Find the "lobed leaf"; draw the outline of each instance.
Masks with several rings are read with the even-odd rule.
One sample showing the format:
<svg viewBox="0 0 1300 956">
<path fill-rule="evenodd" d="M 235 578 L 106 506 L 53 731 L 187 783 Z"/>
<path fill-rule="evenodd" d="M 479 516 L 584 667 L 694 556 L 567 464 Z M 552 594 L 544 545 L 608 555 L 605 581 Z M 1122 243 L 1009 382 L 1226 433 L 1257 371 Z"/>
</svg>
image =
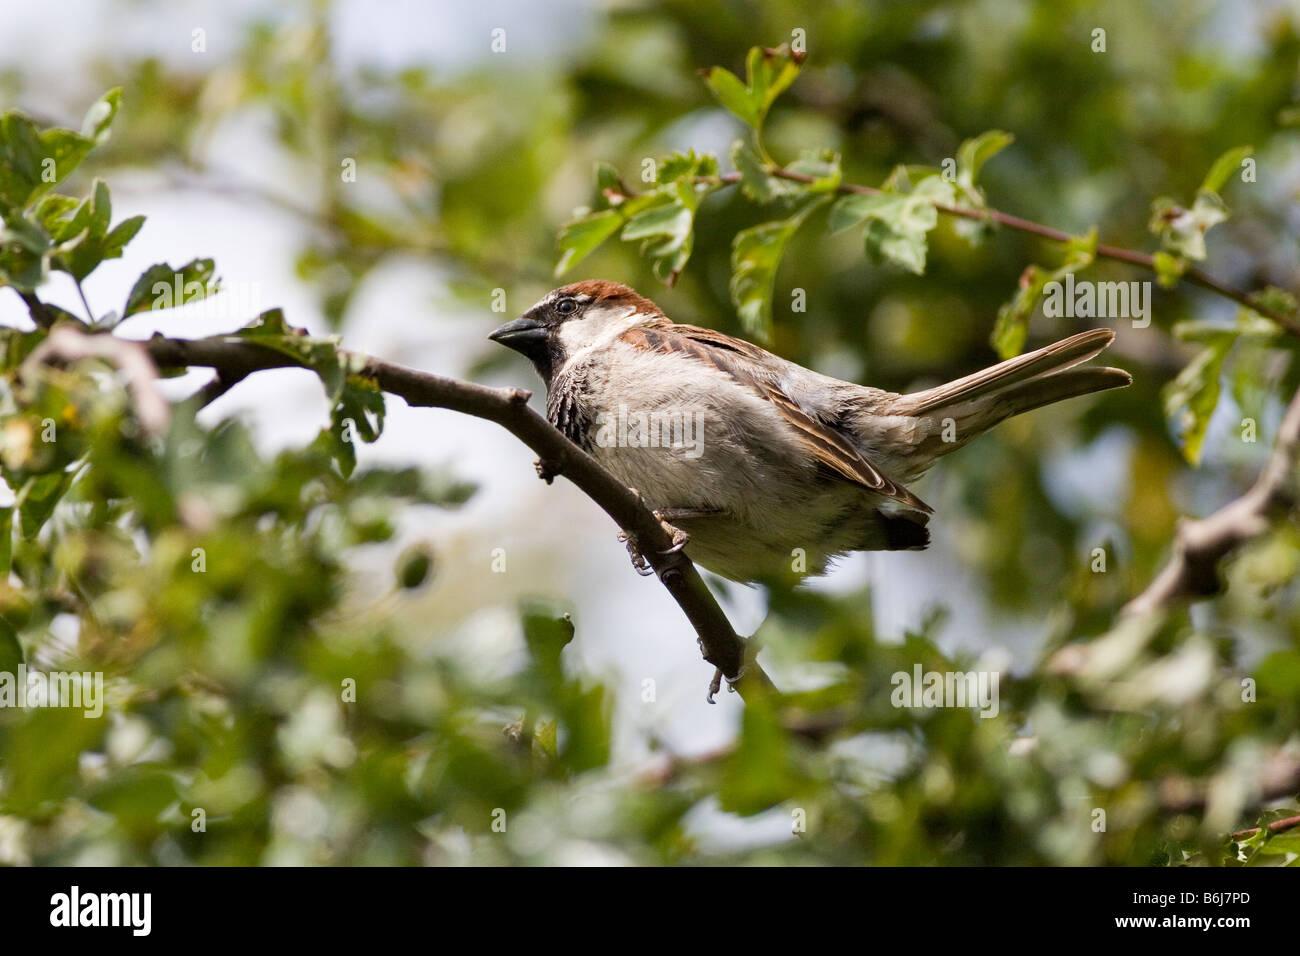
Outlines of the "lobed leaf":
<svg viewBox="0 0 1300 956">
<path fill-rule="evenodd" d="M 824 203 L 828 197 L 820 194 L 809 199 L 792 215 L 786 219 L 764 223 L 737 233 L 732 246 L 732 277 L 730 285 L 731 296 L 745 330 L 762 341 L 770 341 L 772 325 L 772 305 L 777 269 L 790 239 L 810 213 Z"/>
</svg>

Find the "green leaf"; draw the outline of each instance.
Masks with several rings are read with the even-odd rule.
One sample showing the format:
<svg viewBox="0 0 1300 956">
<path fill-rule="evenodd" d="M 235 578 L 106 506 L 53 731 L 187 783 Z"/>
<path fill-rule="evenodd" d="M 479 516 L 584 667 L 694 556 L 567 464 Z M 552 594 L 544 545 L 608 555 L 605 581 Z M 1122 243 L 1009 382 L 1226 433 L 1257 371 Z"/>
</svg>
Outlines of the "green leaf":
<svg viewBox="0 0 1300 956">
<path fill-rule="evenodd" d="M 276 337 L 301 334 L 296 330 L 289 326 L 281 309 L 275 308 L 263 312 L 236 333 L 239 337 L 252 338 Z"/>
<path fill-rule="evenodd" d="M 139 231 L 146 219 L 142 216 L 130 217 L 111 230 L 111 200 L 107 186 L 101 180 L 95 180 L 92 196 L 76 207 L 70 216 L 66 215 L 68 208 L 61 197 L 46 197 L 37 208 L 37 214 L 51 231 L 53 239 L 59 246 L 52 260 L 53 267 L 71 274 L 79 281 L 84 280 L 103 260 L 120 257 L 124 247 Z"/>
<path fill-rule="evenodd" d="M 918 275 L 924 274 L 927 252 L 927 241 L 924 233 L 906 232 L 894 227 L 885 219 L 873 218 L 869 222 L 865 231 L 865 251 L 871 262 L 878 265 L 890 262 Z"/>
<path fill-rule="evenodd" d="M 772 325 L 772 301 L 777 270 L 789 240 L 809 214 L 829 198 L 824 194 L 807 199 L 800 209 L 786 219 L 765 223 L 742 231 L 734 237 L 732 249 L 732 277 L 730 285 L 731 296 L 745 330 L 762 341 L 770 340 Z"/>
<path fill-rule="evenodd" d="M 560 653 L 573 641 L 575 633 L 574 623 L 568 614 L 558 615 L 542 602 L 528 602 L 523 607 L 522 620 L 525 643 L 533 663 L 546 685 L 554 690 L 564 683 L 564 676 Z"/>
<path fill-rule="evenodd" d="M 87 787 L 85 798 L 88 804 L 111 819 L 126 832 L 152 833 L 156 830 L 167 808 L 174 805 L 178 798 L 178 786 L 173 775 L 155 766 L 130 766 Z"/>
<path fill-rule="evenodd" d="M 1045 272 L 1038 265 L 1029 265 L 1022 274 L 1017 292 L 1009 302 L 1003 304 L 999 309 L 991 336 L 991 343 L 1000 358 L 1006 359 L 1021 353 L 1027 340 L 1029 319 L 1047 281 Z"/>
<path fill-rule="evenodd" d="M 837 200 L 830 210 L 828 218 L 828 228 L 833 233 L 837 233 L 860 224 L 870 218 L 895 218 L 902 204 L 902 196 L 888 193 L 876 193 L 874 194 L 848 194 Z"/>
<path fill-rule="evenodd" d="M 736 140 L 733 144 L 731 153 L 732 161 L 741 176 L 741 190 L 749 200 L 761 203 L 769 202 L 779 195 L 780 188 L 776 179 L 770 175 L 769 168 L 751 145 L 742 140 Z"/>
<path fill-rule="evenodd" d="M 1198 193 L 1191 209 L 1186 209 L 1167 197 L 1158 197 L 1152 204 L 1152 212 L 1149 226 L 1152 232 L 1159 236 L 1166 251 L 1185 258 L 1199 261 L 1206 259 L 1206 247 L 1205 236 L 1209 229 L 1228 218 L 1229 212 L 1227 206 L 1216 193 L 1203 191 Z"/>
<path fill-rule="evenodd" d="M 25 656 L 21 643 L 15 630 L 4 618 L 0 616 L 0 674 L 16 674 L 18 666 L 24 662 Z"/>
<path fill-rule="evenodd" d="M 824 192 L 833 193 L 838 189 L 842 181 L 841 159 L 838 153 L 828 149 L 816 151 L 806 149 L 798 159 L 787 165 L 787 171 L 811 177 L 813 181 L 806 184 L 783 180 L 791 187 L 791 191 L 804 192 Z"/>
<path fill-rule="evenodd" d="M 181 267 L 174 268 L 165 263 L 156 264 L 145 271 L 136 282 L 129 294 L 122 314 L 123 318 L 145 311 L 167 309 L 201 300 L 217 292 L 219 287 L 214 280 L 215 266 L 213 259 L 195 259 Z"/>
<path fill-rule="evenodd" d="M 672 285 L 688 261 L 692 250 L 694 217 L 703 196 L 717 187 L 718 164 L 715 156 L 689 151 L 664 157 L 658 164 L 655 190 L 629 197 L 620 183 L 613 208 L 592 212 L 583 210 L 581 215 L 562 229 L 559 239 L 561 254 L 555 273 L 560 275 L 623 226 L 621 238 L 626 241 L 641 241 L 640 254 L 650 259 L 656 276 Z M 597 166 L 597 182 L 618 182 L 612 168 Z"/>
<path fill-rule="evenodd" d="M 653 195 L 656 204 L 638 211 L 624 210 L 629 216 L 620 238 L 626 241 L 643 240 L 639 254 L 650 259 L 656 276 L 671 286 L 686 265 L 692 251 L 694 217 L 704 190 L 710 187 L 696 187 L 695 176 L 716 174 L 716 161 L 711 157 L 695 157 L 693 152 L 683 157 L 670 157 L 660 165 L 661 178 L 669 178 Z"/>
<path fill-rule="evenodd" d="M 2 235 L 4 242 L 16 243 L 26 251 L 40 255 L 46 252 L 50 247 L 51 239 L 44 229 L 23 216 L 13 216 L 6 224 Z"/>
<path fill-rule="evenodd" d="M 1153 255 L 1153 263 L 1158 285 L 1164 288 L 1172 288 L 1179 282 L 1189 265 L 1185 258 L 1160 250 Z"/>
<path fill-rule="evenodd" d="M 751 127 L 757 128 L 760 122 L 760 117 L 750 90 L 746 86 L 737 76 L 725 68 L 716 66 L 703 71 L 705 82 L 723 106 Z"/>
<path fill-rule="evenodd" d="M 66 178 L 82 161 L 94 145 L 94 141 L 69 130 L 57 128 L 40 131 L 30 119 L 14 110 L 0 116 L 0 214 L 23 210 Z"/>
<path fill-rule="evenodd" d="M 786 177 L 771 175 L 772 166 L 765 162 L 754 147 L 741 140 L 733 142 L 731 154 L 734 164 L 742 176 L 741 188 L 747 198 L 760 203 L 818 193 L 833 193 L 841 184 L 842 174 L 839 155 L 830 150 L 806 151 L 786 168 L 788 172 L 810 177 L 812 181 L 807 183 Z"/>
<path fill-rule="evenodd" d="M 1199 192 L 1219 193 L 1232 175 L 1240 170 L 1241 163 L 1253 154 L 1253 146 L 1246 145 L 1233 148 L 1225 152 L 1215 161 L 1200 187 Z"/>
<path fill-rule="evenodd" d="M 13 546 L 13 517 L 15 509 L 11 506 L 0 507 L 0 580 L 6 580 L 12 566 Z"/>
<path fill-rule="evenodd" d="M 921 180 L 909 193 L 884 192 L 871 194 L 854 194 L 841 198 L 832 209 L 829 226 L 835 232 L 866 221 L 865 244 L 866 253 L 873 263 L 891 262 L 917 274 L 923 274 L 928 250 L 927 234 L 938 222 L 937 205 L 950 205 L 956 200 L 954 187 L 940 177 L 932 175 Z"/>
<path fill-rule="evenodd" d="M 399 587 L 406 590 L 412 590 L 421 587 L 428 579 L 433 567 L 433 553 L 426 547 L 417 545 L 407 549 L 399 558 L 396 576 Z"/>
<path fill-rule="evenodd" d="M 680 184 L 695 187 L 695 179 L 701 177 L 716 177 L 718 172 L 717 158 L 709 154 L 697 154 L 693 149 L 683 153 L 674 153 L 662 159 L 658 164 L 657 183 L 662 190 L 674 184 Z M 702 185 L 702 189 L 710 188 Z"/>
<path fill-rule="evenodd" d="M 957 180 L 959 185 L 968 190 L 973 189 L 984 164 L 995 155 L 1014 142 L 1014 135 L 1000 130 L 991 130 L 963 142 L 957 151 Z"/>
<path fill-rule="evenodd" d="M 373 380 L 356 375 L 348 375 L 332 407 L 330 433 L 333 440 L 331 451 L 344 477 L 350 477 L 355 469 L 356 455 L 353 439 L 359 437 L 364 443 L 373 443 L 382 433 L 385 411 L 385 395 Z"/>
<path fill-rule="evenodd" d="M 598 202 L 602 204 L 601 208 L 607 207 L 611 201 L 609 194 L 626 195 L 627 187 L 623 184 L 615 168 L 607 162 L 600 161 L 595 164 L 595 174 Z"/>
<path fill-rule="evenodd" d="M 672 284 L 687 262 L 693 247 L 692 233 L 694 205 L 679 196 L 669 202 L 639 213 L 629 219 L 620 237 L 625 241 L 644 239 L 640 252 L 642 256 L 650 258 L 657 277 Z M 688 188 L 680 191 L 684 194 L 691 192 Z"/>
<path fill-rule="evenodd" d="M 753 703 L 747 703 L 742 720 L 742 730 L 737 747 L 725 760 L 717 795 L 721 809 L 744 816 L 759 813 L 793 796 L 798 779 L 786 733 L 781 725 L 775 707 L 768 701 L 761 698 Z"/>
<path fill-rule="evenodd" d="M 83 121 L 81 135 L 99 144 L 108 138 L 110 127 L 116 116 L 120 105 L 122 90 L 118 87 L 107 92 L 89 109 Z"/>
<path fill-rule="evenodd" d="M 748 85 L 751 100 L 756 107 L 760 125 L 776 98 L 795 81 L 798 75 L 803 57 L 793 53 L 787 44 L 775 49 L 756 47 L 750 49 L 746 62 Z"/>
<path fill-rule="evenodd" d="M 73 197 L 60 194 L 50 193 L 43 197 L 35 207 L 35 220 L 41 224 L 48 233 L 53 233 L 60 228 L 60 221 L 71 215 L 82 204 Z"/>
<path fill-rule="evenodd" d="M 49 519 L 58 503 L 70 485 L 70 477 L 62 471 L 36 475 L 26 481 L 17 496 L 16 504 L 19 514 L 19 527 L 23 538 L 27 540 L 33 539 Z"/>
<path fill-rule="evenodd" d="M 1016 294 L 999 308 L 990 342 L 1003 360 L 1017 355 L 1023 350 L 1027 338 L 1029 321 L 1046 285 L 1085 268 L 1094 261 L 1097 247 L 1097 231 L 1094 226 L 1086 235 L 1073 237 L 1064 247 L 1064 262 L 1052 271 L 1032 264 L 1022 272 Z"/>
<path fill-rule="evenodd" d="M 1279 855 L 1300 854 L 1300 829 L 1290 829 L 1277 834 L 1268 836 L 1259 848 L 1259 853 L 1269 855 Z"/>
<path fill-rule="evenodd" d="M 573 685 L 565 689 L 560 710 L 560 722 L 564 729 L 560 753 L 565 769 L 570 773 L 577 774 L 605 766 L 609 761 L 611 733 L 611 698 L 602 686 L 590 686 Z"/>
<path fill-rule="evenodd" d="M 317 438 L 315 447 L 330 454 L 344 477 L 350 477 L 357 463 L 353 439 L 358 437 L 365 443 L 375 442 L 382 432 L 385 414 L 384 394 L 373 380 L 362 374 L 365 367 L 365 357 L 341 350 L 337 336 L 314 338 L 286 325 L 281 309 L 273 309 L 263 313 L 235 335 L 289 356 L 318 374 L 331 405 L 331 424 Z"/>
<path fill-rule="evenodd" d="M 1263 308 L 1286 315 L 1294 316 L 1300 308 L 1300 301 L 1292 292 L 1270 285 L 1250 295 L 1251 302 Z"/>
<path fill-rule="evenodd" d="M 775 49 L 751 47 L 746 60 L 747 83 L 743 84 L 734 74 L 722 67 L 713 67 L 702 71 L 706 83 L 722 105 L 758 133 L 774 100 L 795 81 L 799 73 L 802 56 L 792 53 L 788 45 Z"/>
<path fill-rule="evenodd" d="M 661 236 L 678 235 L 690 230 L 691 211 L 678 201 L 674 201 L 641 212 L 631 218 L 620 235 L 623 240 L 633 240 Z"/>
<path fill-rule="evenodd" d="M 0 286 L 10 285 L 22 291 L 32 291 L 44 281 L 48 273 L 47 260 L 51 245 L 49 238 L 40 226 L 17 213 L 12 213 L 6 217 L 4 227 L 0 232 Z"/>
<path fill-rule="evenodd" d="M 556 277 L 562 275 L 587 256 L 606 240 L 616 233 L 624 219 L 616 210 L 604 210 L 565 223 L 558 239 L 558 244 L 561 254 L 555 269 Z"/>
<path fill-rule="evenodd" d="M 1236 340 L 1235 330 L 1225 329 L 1221 335 L 1211 341 L 1162 391 L 1164 410 L 1179 440 L 1184 457 L 1193 466 L 1199 465 L 1205 434 L 1220 395 L 1220 375 L 1225 360 Z"/>
</svg>

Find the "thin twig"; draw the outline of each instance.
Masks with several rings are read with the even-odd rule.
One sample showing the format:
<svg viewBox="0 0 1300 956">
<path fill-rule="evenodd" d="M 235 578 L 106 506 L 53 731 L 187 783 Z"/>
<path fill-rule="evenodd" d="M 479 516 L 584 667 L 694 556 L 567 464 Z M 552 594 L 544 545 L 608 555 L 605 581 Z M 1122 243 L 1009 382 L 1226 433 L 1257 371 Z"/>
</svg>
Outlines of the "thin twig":
<svg viewBox="0 0 1300 956">
<path fill-rule="evenodd" d="M 1300 758 L 1293 749 L 1284 748 L 1271 753 L 1265 761 L 1259 778 L 1254 781 L 1255 791 L 1248 804 L 1256 806 L 1287 798 L 1294 798 L 1300 791 Z M 1159 785 L 1160 807 L 1167 812 L 1178 813 L 1203 810 L 1209 802 L 1209 788 L 1204 782 L 1179 775 L 1164 778 Z"/>
<path fill-rule="evenodd" d="M 1221 282 L 1199 268 L 1189 268 L 1182 275 L 1183 280 L 1238 303 L 1274 321 L 1293 335 L 1300 337 L 1300 322 L 1294 317 L 1254 300 L 1250 294 Z M 980 221 L 991 221 L 1008 228 L 1060 243 L 1068 242 L 1076 238 L 1064 231 L 991 208 L 974 209 L 936 203 L 937 210 L 945 214 Z M 1156 271 L 1154 255 L 1111 245 L 1097 244 L 1096 256 Z M 777 166 L 767 171 L 774 177 L 807 184 L 815 183 L 815 177 Z M 879 195 L 885 192 L 877 187 L 841 182 L 836 191 L 842 194 Z M 739 183 L 743 177 L 740 172 L 730 172 L 710 179 L 725 185 Z"/>
<path fill-rule="evenodd" d="M 25 291 L 12 287 L 25 303 L 32 318 L 38 327 L 45 329 L 51 328 L 56 320 L 56 316 L 34 293 Z"/>
<path fill-rule="evenodd" d="M 165 434 L 171 421 L 170 406 L 157 388 L 158 374 L 150 355 L 141 343 L 102 334 L 84 334 L 78 327 L 65 323 L 55 327 L 24 361 L 19 376 L 28 379 L 37 367 L 52 360 L 75 361 L 87 358 L 101 359 L 117 367 L 126 378 L 141 428 L 149 435 Z"/>
<path fill-rule="evenodd" d="M 1278 518 L 1293 509 L 1297 500 L 1296 478 L 1297 456 L 1300 452 L 1300 395 L 1298 391 L 1287 409 L 1270 457 L 1254 485 L 1244 494 L 1204 519 L 1185 519 L 1178 525 L 1171 559 L 1146 589 L 1125 606 L 1123 615 L 1138 616 L 1167 608 L 1180 599 L 1210 596 L 1222 590 L 1217 564 L 1227 554 L 1266 532 Z"/>
<path fill-rule="evenodd" d="M 84 292 L 81 281 L 74 277 L 74 283 L 79 296 L 87 315 L 87 320 L 90 325 L 94 326 L 96 322 L 96 315 L 89 304 Z"/>
<path fill-rule="evenodd" d="M 1269 822 L 1265 828 L 1270 834 L 1283 832 L 1300 826 L 1300 816 L 1294 816 Z M 1241 840 L 1248 839 L 1260 833 L 1262 828 L 1255 827 L 1233 832 L 1231 835 L 1234 840 Z"/>
</svg>

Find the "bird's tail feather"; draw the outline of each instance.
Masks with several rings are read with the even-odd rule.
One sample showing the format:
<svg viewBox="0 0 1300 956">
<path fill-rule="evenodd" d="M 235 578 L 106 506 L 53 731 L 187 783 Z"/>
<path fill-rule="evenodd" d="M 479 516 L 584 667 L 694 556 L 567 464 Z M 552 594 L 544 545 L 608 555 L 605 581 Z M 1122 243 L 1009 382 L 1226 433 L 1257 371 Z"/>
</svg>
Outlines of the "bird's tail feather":
<svg viewBox="0 0 1300 956">
<path fill-rule="evenodd" d="M 1113 341 L 1114 331 L 1107 329 L 1094 329 L 1074 335 L 1048 346 L 1013 358 L 940 386 L 900 397 L 891 410 L 899 414 L 922 415 L 959 403 L 963 404 L 993 393 L 1003 392 L 1016 384 L 1061 372 L 1096 356 Z"/>
<path fill-rule="evenodd" d="M 1129 385 L 1133 381 L 1129 373 L 1119 369 L 1108 367 L 1088 367 L 1084 368 L 1072 368 L 1019 383 L 996 394 L 996 402 L 1005 411 L 997 418 L 1000 420 L 1051 404 L 1072 398 Z"/>
<path fill-rule="evenodd" d="M 1007 418 L 1057 402 L 1130 384 L 1131 376 L 1122 370 L 1105 367 L 1075 368 L 1099 353 L 1115 338 L 1112 330 L 1097 329 L 1084 332 L 938 387 L 899 397 L 890 405 L 890 413 L 918 419 L 918 423 L 908 480 L 923 472 L 937 458 L 959 448 Z"/>
</svg>

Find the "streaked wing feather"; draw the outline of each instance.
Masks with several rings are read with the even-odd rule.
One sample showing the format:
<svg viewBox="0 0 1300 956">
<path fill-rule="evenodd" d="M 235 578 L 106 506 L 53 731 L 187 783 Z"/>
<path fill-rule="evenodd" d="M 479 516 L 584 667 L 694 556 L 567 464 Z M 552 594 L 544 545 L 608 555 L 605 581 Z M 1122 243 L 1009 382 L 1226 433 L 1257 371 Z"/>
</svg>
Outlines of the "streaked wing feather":
<svg viewBox="0 0 1300 956">
<path fill-rule="evenodd" d="M 624 340 L 637 347 L 655 351 L 684 354 L 726 373 L 739 383 L 753 389 L 770 402 L 792 429 L 810 457 L 835 475 L 922 512 L 931 513 L 932 509 L 907 489 L 885 476 L 838 432 L 806 412 L 772 380 L 751 367 L 751 363 L 761 361 L 770 354 L 758 346 L 714 331 L 692 326 L 667 324 L 656 327 L 643 327 L 631 330 L 624 335 Z"/>
</svg>

